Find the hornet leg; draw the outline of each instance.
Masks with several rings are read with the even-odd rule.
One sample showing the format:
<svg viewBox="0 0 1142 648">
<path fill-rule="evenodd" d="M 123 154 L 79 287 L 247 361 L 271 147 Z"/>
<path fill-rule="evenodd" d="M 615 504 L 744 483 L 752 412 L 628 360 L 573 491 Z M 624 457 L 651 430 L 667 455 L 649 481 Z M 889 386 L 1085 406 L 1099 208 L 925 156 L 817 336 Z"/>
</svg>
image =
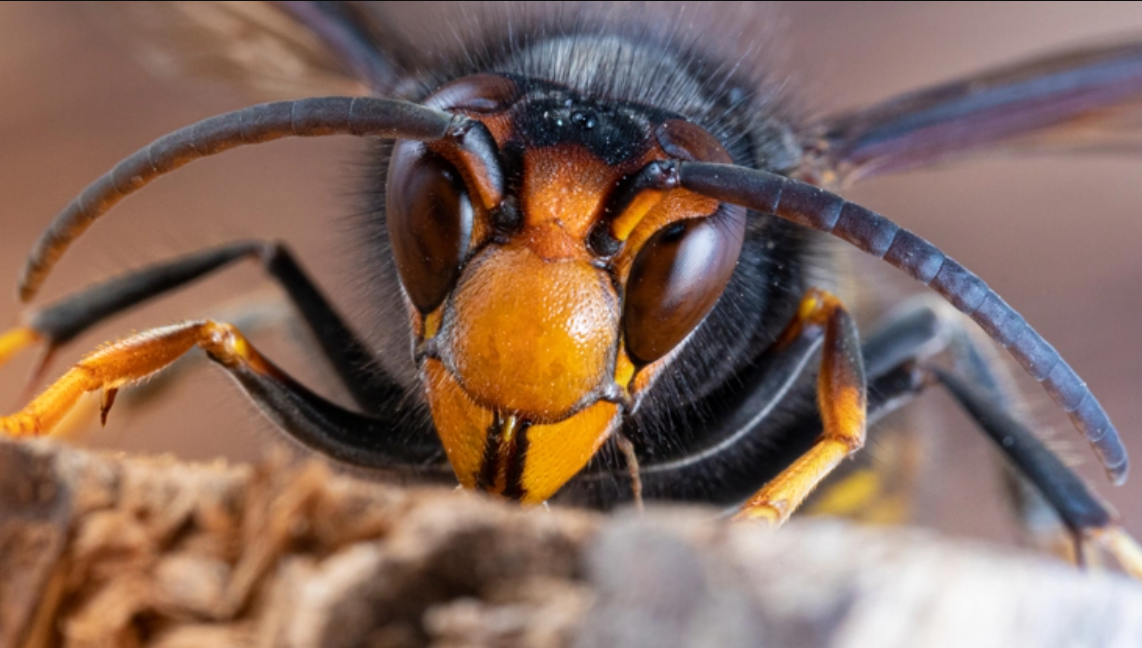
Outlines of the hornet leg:
<svg viewBox="0 0 1142 648">
<path fill-rule="evenodd" d="M 818 382 L 818 403 L 824 431 L 810 449 L 771 480 L 742 506 L 735 519 L 751 519 L 766 520 L 773 524 L 781 524 L 796 510 L 817 485 L 847 457 L 863 447 L 866 433 L 867 396 L 864 365 L 855 324 L 841 303 L 832 294 L 812 289 L 802 302 L 798 314 L 777 344 L 779 348 L 802 336 L 808 327 L 824 328 L 821 367 Z"/>
<path fill-rule="evenodd" d="M 321 398 L 298 383 L 260 354 L 234 326 L 210 321 L 192 321 L 139 333 L 88 355 L 17 414 L 0 418 L 0 432 L 17 437 L 48 434 L 85 393 L 103 392 L 102 414 L 105 418 L 120 388 L 142 380 L 163 369 L 194 348 L 201 348 L 238 381 L 265 414 L 299 442 L 352 465 L 375 468 L 396 468 L 409 465 L 427 467 L 443 466 L 443 454 L 438 444 L 416 442 L 399 431 L 410 429 L 397 418 L 376 418 L 351 412 Z"/>
<path fill-rule="evenodd" d="M 362 408 L 369 409 L 400 400 L 405 391 L 392 381 L 367 370 L 377 366 L 373 355 L 343 320 L 283 244 L 244 240 L 139 269 L 88 288 L 31 314 L 26 325 L 0 334 L 0 366 L 21 349 L 40 343 L 46 345 L 46 352 L 38 374 L 42 372 L 55 351 L 92 326 L 143 302 L 179 288 L 242 259 L 253 258 L 261 262 L 266 272 L 282 286 L 311 330 L 342 382 Z"/>
</svg>

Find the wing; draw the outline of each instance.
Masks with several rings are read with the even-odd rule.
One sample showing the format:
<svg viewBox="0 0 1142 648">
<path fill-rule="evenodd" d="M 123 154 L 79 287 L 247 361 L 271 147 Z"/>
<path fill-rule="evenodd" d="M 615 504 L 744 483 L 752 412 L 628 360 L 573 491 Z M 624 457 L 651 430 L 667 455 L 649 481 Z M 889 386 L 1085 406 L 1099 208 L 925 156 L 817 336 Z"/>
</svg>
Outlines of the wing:
<svg viewBox="0 0 1142 648">
<path fill-rule="evenodd" d="M 850 184 L 869 177 L 914 169 L 994 149 L 1124 152 L 1142 152 L 1142 42 L 1136 41 L 1073 51 L 1025 62 L 904 95 L 865 109 L 827 117 L 817 124 L 805 144 L 807 153 L 800 176 L 822 185 Z"/>
<path fill-rule="evenodd" d="M 146 65 L 164 76 L 180 78 L 207 78 L 252 91 L 261 99 L 295 98 L 320 94 L 352 95 L 370 93 L 386 96 L 394 94 L 406 71 L 403 42 L 385 27 L 386 22 L 377 7 L 353 2 L 104 2 L 97 14 L 116 34 L 134 42 Z"/>
</svg>

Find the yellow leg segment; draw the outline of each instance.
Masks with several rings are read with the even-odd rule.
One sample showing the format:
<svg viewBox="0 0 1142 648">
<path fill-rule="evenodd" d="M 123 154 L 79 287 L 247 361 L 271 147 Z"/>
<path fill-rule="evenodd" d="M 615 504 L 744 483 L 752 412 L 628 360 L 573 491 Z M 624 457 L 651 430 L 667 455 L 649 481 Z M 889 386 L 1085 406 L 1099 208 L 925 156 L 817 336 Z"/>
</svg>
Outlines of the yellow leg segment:
<svg viewBox="0 0 1142 648">
<path fill-rule="evenodd" d="M 1115 525 L 1095 530 L 1090 534 L 1095 544 L 1101 547 L 1113 556 L 1125 572 L 1135 579 L 1142 580 L 1142 548 L 1132 536 L 1119 526 Z"/>
<path fill-rule="evenodd" d="M 881 525 L 901 525 L 909 519 L 914 508 L 914 500 L 924 463 L 921 435 L 910 432 L 898 425 L 890 427 L 884 426 L 877 432 L 877 443 L 872 447 L 867 447 L 862 451 L 865 455 L 864 466 L 851 470 L 840 479 L 832 479 L 815 492 L 813 499 L 800 510 L 813 515 L 841 517 L 866 524 Z"/>
<path fill-rule="evenodd" d="M 0 368 L 4 365 L 15 355 L 26 348 L 40 342 L 40 335 L 32 329 L 27 327 L 18 327 L 0 334 Z"/>
<path fill-rule="evenodd" d="M 142 332 L 115 343 L 107 345 L 84 358 L 18 413 L 0 419 L 0 432 L 16 437 L 45 435 L 50 433 L 68 411 L 72 409 L 84 394 L 103 390 L 104 418 L 119 388 L 142 380 L 166 367 L 195 347 L 202 348 L 215 359 L 228 366 L 244 362 L 261 371 L 273 371 L 234 326 L 207 321 L 192 321 Z"/>
<path fill-rule="evenodd" d="M 811 290 L 802 302 L 798 315 L 782 337 L 781 341 L 788 341 L 814 327 L 825 328 L 821 370 L 818 381 L 818 400 L 824 431 L 814 446 L 768 483 L 741 508 L 735 519 L 765 521 L 775 526 L 784 523 L 818 484 L 848 456 L 862 447 L 865 441 L 866 403 L 864 370 L 856 330 L 849 315 L 837 298 L 825 291 Z"/>
</svg>

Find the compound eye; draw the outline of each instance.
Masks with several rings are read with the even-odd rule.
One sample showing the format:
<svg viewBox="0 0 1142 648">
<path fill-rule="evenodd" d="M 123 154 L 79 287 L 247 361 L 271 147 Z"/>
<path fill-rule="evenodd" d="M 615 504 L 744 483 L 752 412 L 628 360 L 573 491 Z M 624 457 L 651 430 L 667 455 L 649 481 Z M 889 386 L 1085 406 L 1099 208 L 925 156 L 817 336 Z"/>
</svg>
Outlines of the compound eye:
<svg viewBox="0 0 1142 648">
<path fill-rule="evenodd" d="M 679 221 L 664 228 L 651 237 L 639 252 L 633 264 L 628 282 L 624 311 L 624 330 L 627 352 L 636 363 L 645 365 L 660 359 L 685 339 L 703 320 L 718 301 L 735 269 L 741 250 L 746 212 L 735 206 L 723 206 L 716 216 Z"/>
<path fill-rule="evenodd" d="M 434 91 L 424 102 L 429 107 L 456 112 L 493 113 L 501 111 L 516 101 L 521 93 L 519 87 L 509 78 L 493 74 L 476 74 L 455 80 Z"/>
<path fill-rule="evenodd" d="M 715 137 L 703 128 L 697 125 L 683 120 L 671 119 L 664 122 L 656 128 L 655 135 L 660 145 L 666 153 L 675 159 L 728 164 L 733 162 L 732 158 Z"/>
<path fill-rule="evenodd" d="M 440 305 L 454 286 L 470 241 L 473 222 L 472 206 L 459 173 L 443 158 L 429 151 L 421 143 L 405 141 L 395 146 L 388 174 L 386 205 L 387 226 L 393 254 L 401 281 L 412 302 L 421 313 L 429 313 Z"/>
</svg>

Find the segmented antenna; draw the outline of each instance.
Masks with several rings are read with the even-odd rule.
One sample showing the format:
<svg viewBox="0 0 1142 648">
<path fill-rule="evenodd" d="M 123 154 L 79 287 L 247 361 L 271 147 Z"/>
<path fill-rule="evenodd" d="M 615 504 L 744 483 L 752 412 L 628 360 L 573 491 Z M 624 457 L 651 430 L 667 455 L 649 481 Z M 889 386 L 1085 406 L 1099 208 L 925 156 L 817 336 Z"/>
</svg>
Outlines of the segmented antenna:
<svg viewBox="0 0 1142 648">
<path fill-rule="evenodd" d="M 23 269 L 18 286 L 20 299 L 26 303 L 33 298 L 52 268 L 73 241 L 101 216 L 121 200 L 158 177 L 193 161 L 243 145 L 258 144 L 287 137 L 309 137 L 340 135 L 431 141 L 442 139 L 464 118 L 409 102 L 366 97 L 322 97 L 262 104 L 208 118 L 164 136 L 120 162 L 109 172 L 91 184 L 57 216 L 35 245 Z"/>
<path fill-rule="evenodd" d="M 678 162 L 681 186 L 706 196 L 784 218 L 798 224 L 839 237 L 871 255 L 883 259 L 937 292 L 980 326 L 1036 379 L 1071 419 L 1076 428 L 1082 432 L 1100 458 L 1112 482 L 1121 484 L 1126 480 L 1129 464 L 1126 448 L 1108 416 L 1084 382 L 1053 347 L 979 277 L 918 236 L 878 214 L 813 185 L 763 171 L 736 166 L 693 162 Z"/>
</svg>

